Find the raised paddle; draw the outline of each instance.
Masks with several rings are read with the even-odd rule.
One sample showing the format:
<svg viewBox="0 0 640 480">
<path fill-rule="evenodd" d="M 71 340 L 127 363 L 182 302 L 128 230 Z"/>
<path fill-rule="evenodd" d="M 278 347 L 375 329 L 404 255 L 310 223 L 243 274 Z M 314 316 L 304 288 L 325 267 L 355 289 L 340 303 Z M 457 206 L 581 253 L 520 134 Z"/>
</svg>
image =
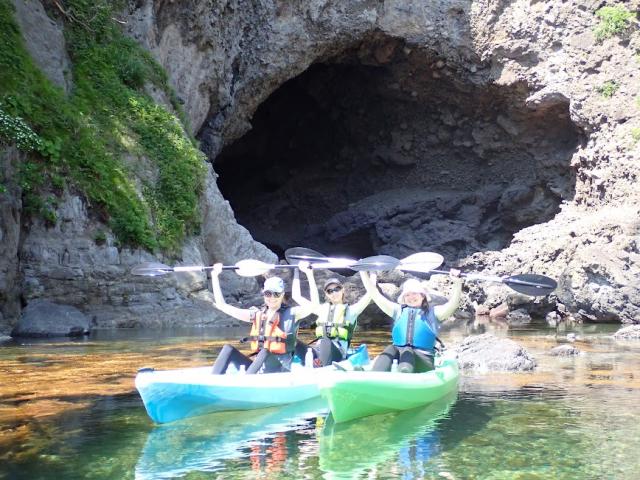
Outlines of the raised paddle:
<svg viewBox="0 0 640 480">
<path fill-rule="evenodd" d="M 295 247 L 285 251 L 285 257 L 290 264 L 297 264 L 301 261 L 318 262 L 312 264 L 313 268 L 348 268 L 354 270 L 389 270 L 396 269 L 404 271 L 419 272 L 426 273 L 440 266 L 444 260 L 442 256 L 436 253 L 430 252 L 419 252 L 399 260 L 395 257 L 384 255 L 369 257 L 358 261 L 350 259 L 327 257 L 320 253 L 313 250 L 301 247 Z M 326 265 L 322 263 L 324 261 Z"/>
<path fill-rule="evenodd" d="M 297 265 L 302 261 L 306 261 L 310 263 L 313 268 L 349 268 L 350 265 L 357 261 L 353 259 L 333 257 L 328 257 L 314 250 L 302 247 L 294 247 L 286 250 L 285 255 L 286 260 L 292 265 Z"/>
<path fill-rule="evenodd" d="M 505 284 L 517 292 L 530 296 L 544 296 L 553 292 L 557 286 L 557 281 L 543 275 L 535 274 L 522 274 L 502 277 L 496 276 L 489 276 L 472 273 L 462 273 L 459 275 L 470 280 L 487 281 Z M 414 268 L 410 265 L 402 265 L 405 261 L 413 256 L 408 257 L 396 263 L 396 259 L 392 257 L 382 256 L 369 257 L 361 260 L 348 267 L 355 270 L 375 271 L 382 270 L 390 270 L 395 268 L 408 271 L 427 273 L 436 273 L 448 275 L 451 272 L 443 270 L 435 270 L 442 263 L 435 264 L 438 254 L 430 254 L 428 252 L 416 254 L 412 261 L 416 262 Z M 425 262 L 420 266 L 420 255 L 425 255 Z M 433 259 L 430 264 L 428 255 L 434 255 Z"/>
<path fill-rule="evenodd" d="M 170 267 L 161 263 L 151 262 L 153 263 L 145 263 L 135 266 L 131 271 L 132 275 L 151 276 L 161 276 L 169 273 L 192 272 L 204 272 L 213 269 L 213 266 L 182 266 Z M 296 268 L 292 265 L 268 264 L 259 260 L 247 259 L 241 260 L 234 265 L 222 266 L 223 270 L 235 270 L 238 275 L 245 277 L 252 277 L 264 274 L 273 269 L 277 269 Z"/>
<path fill-rule="evenodd" d="M 553 292 L 557 286 L 557 282 L 553 278 L 538 274 L 521 274 L 501 277 L 497 276 L 488 276 L 472 273 L 461 273 L 461 276 L 469 280 L 487 281 L 491 282 L 502 283 L 514 290 L 525 295 L 532 296 L 545 296 Z M 432 270 L 431 273 L 449 274 L 449 271 L 437 270 Z"/>
</svg>

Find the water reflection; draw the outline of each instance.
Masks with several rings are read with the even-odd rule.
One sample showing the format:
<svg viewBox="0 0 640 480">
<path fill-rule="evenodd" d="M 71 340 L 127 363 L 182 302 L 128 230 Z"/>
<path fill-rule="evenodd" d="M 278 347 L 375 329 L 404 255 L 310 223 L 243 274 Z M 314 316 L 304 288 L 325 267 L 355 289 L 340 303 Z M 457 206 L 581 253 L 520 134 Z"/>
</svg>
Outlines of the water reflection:
<svg viewBox="0 0 640 480">
<path fill-rule="evenodd" d="M 411 472 L 413 467 L 422 465 L 441 451 L 439 422 L 447 418 L 450 410 L 456 399 L 455 393 L 423 408 L 396 413 L 367 417 L 345 423 L 335 424 L 330 415 L 319 438 L 320 452 L 320 469 L 327 474 L 323 478 L 332 479 L 345 479 L 356 478 L 367 473 L 374 474 L 379 466 L 384 465 L 385 471 L 389 476 L 398 476 L 400 471 Z M 386 462 L 393 457 L 397 457 L 398 461 L 389 471 Z M 418 469 L 415 476 L 404 476 L 401 478 L 423 478 Z"/>
<path fill-rule="evenodd" d="M 227 468 L 228 463 L 236 459 L 247 460 L 255 473 L 278 473 L 288 456 L 296 456 L 301 460 L 302 453 L 294 433 L 298 431 L 308 429 L 314 430 L 317 416 L 327 413 L 326 403 L 319 398 L 275 408 L 240 412 L 226 412 L 194 418 L 158 426 L 150 432 L 135 469 L 135 479 L 172 478 L 183 476 L 192 471 L 213 472 Z"/>
</svg>

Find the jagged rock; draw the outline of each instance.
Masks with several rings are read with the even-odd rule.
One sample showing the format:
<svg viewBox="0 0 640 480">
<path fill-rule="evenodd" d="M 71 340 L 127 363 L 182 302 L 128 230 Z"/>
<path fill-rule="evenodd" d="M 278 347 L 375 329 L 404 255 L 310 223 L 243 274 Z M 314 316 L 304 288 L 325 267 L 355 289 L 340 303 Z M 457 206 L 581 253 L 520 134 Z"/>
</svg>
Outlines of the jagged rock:
<svg viewBox="0 0 640 480">
<path fill-rule="evenodd" d="M 21 319 L 12 332 L 12 336 L 17 337 L 45 337 L 68 336 L 78 336 L 89 333 L 90 329 L 90 321 L 84 314 L 74 307 L 67 305 L 62 305 L 51 302 L 47 300 L 34 300 L 23 310 Z"/>
<path fill-rule="evenodd" d="M 560 345 L 555 347 L 550 350 L 550 355 L 555 356 L 572 356 L 580 354 L 580 350 L 574 346 L 564 344 L 566 345 Z"/>
<path fill-rule="evenodd" d="M 629 325 L 631 326 L 624 327 L 619 330 L 614 334 L 614 338 L 619 339 L 640 339 L 640 325 Z"/>
<path fill-rule="evenodd" d="M 468 337 L 458 346 L 455 347 L 460 367 L 465 370 L 488 371 L 529 371 L 534 369 L 536 365 L 536 360 L 522 347 L 512 340 L 497 337 L 489 333 L 480 335 Z"/>
</svg>

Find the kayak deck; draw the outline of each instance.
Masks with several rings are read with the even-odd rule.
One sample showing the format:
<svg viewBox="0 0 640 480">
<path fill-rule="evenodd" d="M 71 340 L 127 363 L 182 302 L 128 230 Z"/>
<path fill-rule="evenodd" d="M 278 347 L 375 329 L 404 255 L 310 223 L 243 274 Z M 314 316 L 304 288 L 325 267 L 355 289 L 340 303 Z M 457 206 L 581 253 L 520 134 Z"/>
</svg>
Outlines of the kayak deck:
<svg viewBox="0 0 640 480">
<path fill-rule="evenodd" d="M 431 403 L 448 394 L 456 389 L 459 375 L 457 361 L 452 358 L 436 359 L 436 370 L 423 373 L 379 372 L 367 371 L 341 371 L 320 379 L 320 393 L 327 401 L 335 422 L 339 423 L 362 417 L 386 412 L 407 410 Z"/>
</svg>

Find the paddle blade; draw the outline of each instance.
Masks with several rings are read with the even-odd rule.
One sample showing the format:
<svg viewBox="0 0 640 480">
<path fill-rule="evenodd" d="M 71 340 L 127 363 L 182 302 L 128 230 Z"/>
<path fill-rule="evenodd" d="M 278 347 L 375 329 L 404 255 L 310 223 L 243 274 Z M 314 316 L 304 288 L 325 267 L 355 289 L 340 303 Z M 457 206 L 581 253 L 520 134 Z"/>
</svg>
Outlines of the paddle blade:
<svg viewBox="0 0 640 480">
<path fill-rule="evenodd" d="M 418 252 L 400 260 L 399 265 L 395 268 L 404 271 L 427 273 L 439 267 L 443 263 L 444 259 L 442 255 L 432 252 Z"/>
<path fill-rule="evenodd" d="M 349 268 L 358 271 L 377 271 L 392 270 L 400 264 L 399 260 L 393 257 L 385 255 L 379 255 L 377 256 L 367 257 L 351 265 Z"/>
<path fill-rule="evenodd" d="M 323 262 L 327 260 L 326 256 L 314 250 L 302 247 L 294 247 L 286 250 L 285 253 L 285 257 L 288 263 L 292 265 L 297 265 L 300 261 L 317 262 Z"/>
<path fill-rule="evenodd" d="M 553 292 L 557 286 L 557 282 L 549 277 L 537 274 L 522 274 L 503 278 L 501 282 L 507 285 L 514 290 L 520 293 L 531 296 L 544 296 Z"/>
<path fill-rule="evenodd" d="M 136 266 L 131 269 L 131 274 L 135 275 L 144 276 L 161 276 L 173 272 L 173 269 L 170 267 L 161 263 L 155 262 L 149 262 L 147 263 L 143 263 Z"/>
<path fill-rule="evenodd" d="M 254 277 L 266 273 L 274 267 L 274 265 L 267 264 L 258 260 L 250 259 L 244 259 L 246 260 L 241 260 L 235 264 L 236 269 L 236 273 L 240 276 L 247 277 Z"/>
</svg>

